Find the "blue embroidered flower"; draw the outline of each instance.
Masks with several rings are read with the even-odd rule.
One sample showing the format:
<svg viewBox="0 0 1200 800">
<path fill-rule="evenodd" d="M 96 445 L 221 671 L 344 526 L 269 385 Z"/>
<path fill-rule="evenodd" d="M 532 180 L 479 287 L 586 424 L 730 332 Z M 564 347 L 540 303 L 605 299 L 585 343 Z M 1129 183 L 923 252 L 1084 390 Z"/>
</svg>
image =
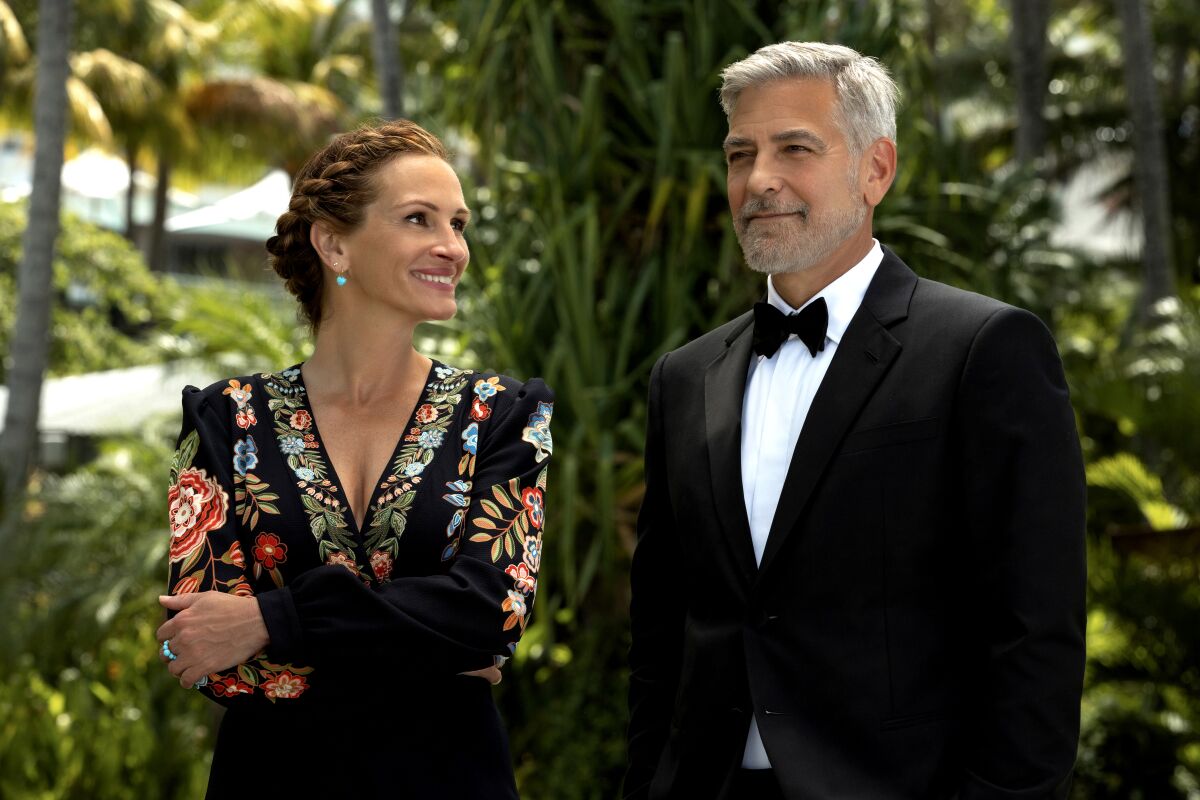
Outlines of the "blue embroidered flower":
<svg viewBox="0 0 1200 800">
<path fill-rule="evenodd" d="M 428 430 L 421 432 L 418 441 L 419 447 L 430 449 L 439 447 L 443 441 L 444 435 L 442 431 L 432 430 Z"/>
<path fill-rule="evenodd" d="M 536 448 L 535 462 L 540 462 L 553 453 L 553 444 L 550 425 L 553 409 L 553 403 L 539 402 L 537 410 L 530 416 L 527 427 L 523 431 L 522 440 L 528 442 Z"/>
<path fill-rule="evenodd" d="M 446 486 L 453 491 L 462 493 L 470 490 L 472 486 L 472 481 L 455 480 L 457 481 L 447 482 Z"/>
<path fill-rule="evenodd" d="M 425 464 L 421 462 L 415 462 L 404 468 L 404 474 L 408 477 L 414 477 L 422 474 L 425 468 Z"/>
<path fill-rule="evenodd" d="M 290 368 L 282 371 L 281 375 L 290 381 L 293 381 L 300 377 L 302 371 L 298 368 Z"/>
<path fill-rule="evenodd" d="M 524 549 L 523 560 L 532 570 L 536 572 L 540 566 L 541 548 L 541 543 L 537 537 L 531 536 L 527 536 L 524 540 Z"/>
<path fill-rule="evenodd" d="M 469 500 L 461 493 L 443 494 L 444 499 L 451 504 L 460 508 L 464 508 L 469 504 Z"/>
<path fill-rule="evenodd" d="M 463 447 L 464 451 L 472 455 L 476 455 L 477 449 L 479 428 L 477 422 L 473 422 L 462 432 L 462 438 L 464 442 Z"/>
<path fill-rule="evenodd" d="M 477 380 L 474 386 L 474 392 L 480 399 L 485 401 L 506 388 L 499 384 L 499 378 L 494 376 L 485 380 Z"/>
<path fill-rule="evenodd" d="M 435 373 L 439 379 L 445 380 L 457 372 L 455 368 L 443 366 L 435 367 Z"/>
<path fill-rule="evenodd" d="M 238 475 L 245 476 L 248 470 L 252 469 L 258 464 L 257 453 L 257 448 L 252 436 L 248 434 L 246 438 L 235 443 L 233 466 Z"/>
<path fill-rule="evenodd" d="M 305 467 L 298 467 L 294 471 L 295 476 L 300 480 L 308 482 L 313 482 L 316 478 L 316 473 L 311 468 Z"/>
<path fill-rule="evenodd" d="M 303 453 L 305 448 L 303 439 L 298 436 L 289 436 L 280 437 L 279 444 L 279 448 L 282 453 L 286 455 L 294 455 Z"/>
</svg>

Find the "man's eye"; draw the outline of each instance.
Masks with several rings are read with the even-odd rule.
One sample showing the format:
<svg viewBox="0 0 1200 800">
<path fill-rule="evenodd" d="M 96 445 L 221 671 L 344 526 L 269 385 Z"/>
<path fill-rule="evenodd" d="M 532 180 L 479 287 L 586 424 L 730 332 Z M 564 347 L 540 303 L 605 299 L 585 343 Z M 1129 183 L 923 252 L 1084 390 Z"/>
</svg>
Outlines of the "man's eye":
<svg viewBox="0 0 1200 800">
<path fill-rule="evenodd" d="M 732 163 L 735 161 L 744 159 L 744 158 L 748 157 L 748 153 L 744 152 L 737 151 L 727 154 L 727 162 Z"/>
<path fill-rule="evenodd" d="M 809 147 L 802 145 L 795 144 L 787 146 L 787 152 L 811 152 Z"/>
</svg>

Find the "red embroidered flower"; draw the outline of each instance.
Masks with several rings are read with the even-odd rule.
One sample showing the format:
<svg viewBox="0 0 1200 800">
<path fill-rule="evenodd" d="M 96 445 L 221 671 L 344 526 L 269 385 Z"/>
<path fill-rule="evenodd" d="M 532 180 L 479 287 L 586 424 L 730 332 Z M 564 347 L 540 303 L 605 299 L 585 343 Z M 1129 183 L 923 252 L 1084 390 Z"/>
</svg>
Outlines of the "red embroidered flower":
<svg viewBox="0 0 1200 800">
<path fill-rule="evenodd" d="M 530 593 L 536 591 L 536 576 L 531 573 L 527 565 L 523 563 L 511 564 L 505 569 L 506 574 L 513 578 L 517 588 L 523 592 Z"/>
<path fill-rule="evenodd" d="M 310 413 L 304 409 L 299 409 L 291 416 L 290 425 L 293 429 L 304 431 L 311 427 L 312 423 L 312 418 Z"/>
<path fill-rule="evenodd" d="M 325 564 L 330 565 L 340 565 L 345 567 L 358 576 L 359 570 L 354 560 L 343 551 L 334 551 L 327 556 Z"/>
<path fill-rule="evenodd" d="M 531 524 L 540 529 L 542 527 L 544 519 L 544 500 L 542 491 L 540 489 L 531 487 L 523 490 L 521 496 L 523 505 L 527 511 Z"/>
<path fill-rule="evenodd" d="M 170 560 L 176 562 L 185 560 L 200 546 L 208 532 L 219 528 L 225 524 L 228 495 L 215 478 L 210 478 L 203 469 L 189 468 L 180 472 L 176 484 L 170 488 L 168 495 L 169 517 L 172 537 L 169 556 Z"/>
<path fill-rule="evenodd" d="M 245 568 L 245 560 L 244 555 L 240 546 L 240 542 L 235 540 L 228 549 L 221 559 L 222 562 L 234 565 L 241 568 Z"/>
<path fill-rule="evenodd" d="M 390 554 L 381 550 L 373 552 L 370 558 L 370 563 L 375 576 L 379 580 L 385 580 L 390 577 L 392 570 L 392 558 Z"/>
<path fill-rule="evenodd" d="M 428 424 L 434 421 L 438 418 L 439 414 L 436 408 L 430 404 L 424 404 L 417 409 L 415 416 L 416 420 L 422 424 Z"/>
<path fill-rule="evenodd" d="M 274 569 L 277 564 L 286 562 L 287 546 L 281 543 L 276 535 L 267 533 L 257 535 L 254 556 L 267 570 Z"/>
<path fill-rule="evenodd" d="M 293 675 L 290 671 L 285 671 L 264 682 L 261 687 L 267 697 L 273 699 L 289 699 L 297 697 L 308 688 L 304 676 Z"/>
<path fill-rule="evenodd" d="M 232 593 L 236 596 L 250 597 L 254 595 L 254 590 L 244 578 L 238 578 L 232 587 Z"/>
<path fill-rule="evenodd" d="M 241 428 L 248 429 L 257 422 L 254 410 L 251 406 L 247 405 L 240 411 L 236 415 L 235 420 L 237 425 Z"/>
<path fill-rule="evenodd" d="M 171 592 L 174 595 L 179 595 L 198 592 L 200 585 L 200 579 L 194 574 L 183 578 L 177 582 Z"/>
<path fill-rule="evenodd" d="M 217 697 L 230 697 L 242 694 L 251 694 L 254 688 L 242 681 L 235 675 L 227 675 L 209 683 L 208 686 Z"/>
<path fill-rule="evenodd" d="M 473 420 L 482 421 L 488 419 L 492 412 L 491 407 L 478 397 L 473 399 L 472 405 L 471 416 Z"/>
</svg>

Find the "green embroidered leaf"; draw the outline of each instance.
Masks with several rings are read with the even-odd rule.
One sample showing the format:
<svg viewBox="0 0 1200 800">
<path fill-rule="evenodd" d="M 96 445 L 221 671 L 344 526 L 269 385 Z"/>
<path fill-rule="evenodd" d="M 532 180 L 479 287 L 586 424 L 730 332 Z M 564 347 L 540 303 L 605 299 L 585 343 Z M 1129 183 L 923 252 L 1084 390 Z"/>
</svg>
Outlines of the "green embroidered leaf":
<svg viewBox="0 0 1200 800">
<path fill-rule="evenodd" d="M 196 453 L 198 449 L 199 437 L 198 431 L 192 430 L 180 443 L 173 456 L 170 475 L 172 485 L 177 482 L 179 472 L 191 467 Z"/>
<path fill-rule="evenodd" d="M 548 475 L 548 465 L 542 469 L 539 474 L 536 481 L 536 486 L 544 492 L 546 492 Z"/>
<path fill-rule="evenodd" d="M 516 526 L 521 535 L 527 535 L 529 530 L 528 512 L 522 512 L 516 519 Z"/>
<path fill-rule="evenodd" d="M 393 514 L 391 520 L 391 528 L 395 533 L 398 536 L 402 535 L 406 528 L 407 519 L 406 515 L 400 514 Z"/>
<path fill-rule="evenodd" d="M 307 511 L 316 514 L 324 514 L 324 506 L 312 496 L 306 493 L 301 495 L 302 504 Z"/>
<path fill-rule="evenodd" d="M 512 537 L 506 533 L 503 537 L 505 553 L 512 559 L 514 552 Z"/>
<path fill-rule="evenodd" d="M 493 496 L 503 505 L 511 510 L 516 510 L 516 507 L 513 502 L 500 486 L 496 485 L 492 487 Z"/>
<path fill-rule="evenodd" d="M 473 523 L 477 528 L 489 530 L 497 530 L 498 526 L 490 519 L 483 517 L 478 517 L 473 519 Z"/>
<path fill-rule="evenodd" d="M 470 539 L 471 542 L 482 543 L 490 541 L 493 537 L 487 534 L 483 533 L 479 533 L 471 536 Z"/>
<path fill-rule="evenodd" d="M 320 540 L 326 531 L 326 523 L 323 515 L 310 516 L 310 527 L 314 537 Z"/>
<path fill-rule="evenodd" d="M 270 503 L 259 503 L 259 509 L 265 513 L 278 514 L 280 513 L 278 509 L 274 504 Z"/>
<path fill-rule="evenodd" d="M 237 669 L 238 674 L 242 681 L 254 687 L 259 686 L 259 677 L 255 670 L 246 664 L 240 664 Z"/>
<path fill-rule="evenodd" d="M 502 545 L 502 538 L 497 538 L 493 544 L 491 550 L 491 561 L 496 562 L 499 557 Z"/>
<path fill-rule="evenodd" d="M 480 502 L 486 513 L 498 519 L 503 519 L 504 515 L 496 504 L 491 501 L 483 498 Z"/>
<path fill-rule="evenodd" d="M 416 496 L 416 491 L 409 491 L 402 495 L 394 501 L 394 506 L 398 511 L 407 509 L 412 506 Z"/>
<path fill-rule="evenodd" d="M 515 477 L 508 482 L 508 490 L 512 497 L 516 498 L 521 496 L 521 490 L 519 478 Z"/>
</svg>

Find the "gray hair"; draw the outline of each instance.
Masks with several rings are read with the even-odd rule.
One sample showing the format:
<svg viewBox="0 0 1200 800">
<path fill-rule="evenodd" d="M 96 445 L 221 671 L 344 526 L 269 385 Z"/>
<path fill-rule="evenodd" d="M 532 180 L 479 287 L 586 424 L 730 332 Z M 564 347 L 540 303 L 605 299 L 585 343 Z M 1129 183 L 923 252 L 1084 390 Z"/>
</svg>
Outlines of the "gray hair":
<svg viewBox="0 0 1200 800">
<path fill-rule="evenodd" d="M 751 55 L 726 67 L 721 73 L 720 103 L 728 118 L 734 113 L 739 96 L 745 89 L 788 78 L 817 78 L 831 81 L 836 91 L 835 121 L 847 141 L 852 154 L 857 157 L 877 138 L 896 139 L 896 112 L 900 91 L 885 67 L 876 60 L 845 46 L 814 42 L 783 42 L 762 47 Z"/>
</svg>

